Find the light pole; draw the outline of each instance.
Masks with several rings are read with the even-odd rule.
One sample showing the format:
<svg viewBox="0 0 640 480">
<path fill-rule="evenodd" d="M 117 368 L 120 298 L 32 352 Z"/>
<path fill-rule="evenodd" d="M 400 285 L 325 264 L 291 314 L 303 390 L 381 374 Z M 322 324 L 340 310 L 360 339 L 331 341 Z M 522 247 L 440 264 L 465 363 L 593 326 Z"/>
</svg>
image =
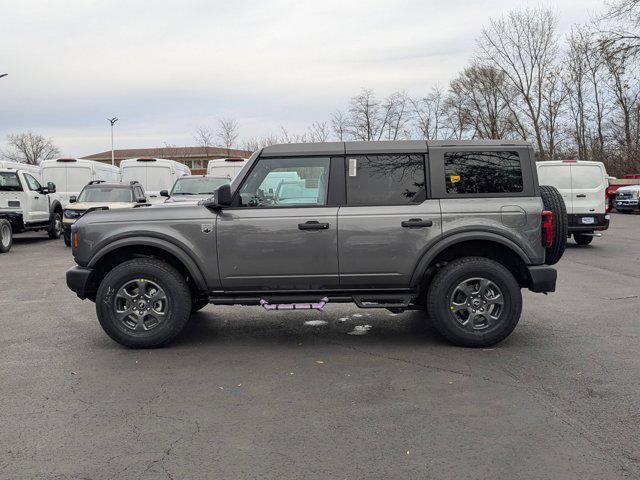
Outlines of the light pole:
<svg viewBox="0 0 640 480">
<path fill-rule="evenodd" d="M 115 165 L 114 154 L 113 129 L 114 125 L 118 120 L 117 116 L 109 119 L 106 119 L 110 122 L 111 128 L 111 157 L 112 165 Z"/>
</svg>

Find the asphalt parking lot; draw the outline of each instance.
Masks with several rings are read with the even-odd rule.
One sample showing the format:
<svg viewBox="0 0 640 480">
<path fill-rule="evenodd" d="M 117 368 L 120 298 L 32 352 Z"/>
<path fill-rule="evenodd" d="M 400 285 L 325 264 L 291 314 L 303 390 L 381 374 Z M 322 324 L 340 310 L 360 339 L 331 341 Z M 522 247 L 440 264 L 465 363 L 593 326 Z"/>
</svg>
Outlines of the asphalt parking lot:
<svg viewBox="0 0 640 480">
<path fill-rule="evenodd" d="M 79 300 L 65 287 L 64 272 L 73 262 L 62 241 L 49 241 L 44 234 L 17 235 L 12 251 L 0 257 L 0 478 L 281 479 L 569 478 L 590 479 L 638 478 L 640 474 L 640 253 L 640 216 L 613 215 L 612 228 L 586 248 L 571 243 L 559 266 L 558 292 L 547 297 L 525 292 L 523 316 L 513 335 L 495 348 L 476 350 L 452 347 L 438 338 L 415 313 L 394 315 L 384 310 L 359 310 L 354 306 L 330 305 L 326 312 L 265 312 L 258 308 L 206 307 L 171 347 L 157 350 L 132 351 L 115 344 L 99 329 L 92 302 Z"/>
</svg>

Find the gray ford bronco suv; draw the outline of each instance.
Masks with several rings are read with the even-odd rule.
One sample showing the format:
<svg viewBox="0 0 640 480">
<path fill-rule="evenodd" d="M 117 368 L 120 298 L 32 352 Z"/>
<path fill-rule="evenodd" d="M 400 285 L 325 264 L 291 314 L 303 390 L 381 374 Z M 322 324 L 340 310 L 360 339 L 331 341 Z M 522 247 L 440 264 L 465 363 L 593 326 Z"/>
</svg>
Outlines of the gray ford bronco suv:
<svg viewBox="0 0 640 480">
<path fill-rule="evenodd" d="M 219 186 L 212 197 L 197 204 L 153 206 L 126 210 L 89 212 L 72 226 L 72 252 L 77 265 L 66 272 L 67 284 L 80 298 L 94 300 L 100 325 L 114 340 L 129 347 L 148 348 L 167 344 L 184 328 L 191 314 L 209 303 L 217 305 L 262 305 L 266 310 L 315 308 L 322 309 L 326 303 L 351 302 L 362 308 L 385 308 L 395 312 L 420 309 L 446 339 L 457 345 L 477 347 L 493 345 L 507 337 L 519 321 L 522 305 L 521 288 L 543 293 L 555 291 L 556 270 L 550 266 L 561 258 L 566 240 L 566 214 L 562 198 L 554 188 L 538 185 L 533 149 L 525 142 L 478 141 L 396 141 L 388 142 L 346 142 L 273 145 L 256 152 L 231 184 Z"/>
</svg>

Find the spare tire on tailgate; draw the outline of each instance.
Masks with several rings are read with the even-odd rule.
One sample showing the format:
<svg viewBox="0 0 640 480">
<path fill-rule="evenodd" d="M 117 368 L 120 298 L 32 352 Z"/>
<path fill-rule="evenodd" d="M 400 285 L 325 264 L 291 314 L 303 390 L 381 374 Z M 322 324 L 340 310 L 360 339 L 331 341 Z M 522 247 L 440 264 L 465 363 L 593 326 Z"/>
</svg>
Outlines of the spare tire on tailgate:
<svg viewBox="0 0 640 480">
<path fill-rule="evenodd" d="M 541 196 L 545 210 L 551 211 L 553 216 L 553 240 L 550 246 L 546 248 L 545 259 L 545 263 L 548 265 L 556 264 L 561 258 L 565 250 L 567 239 L 567 234 L 568 222 L 566 208 L 561 194 L 554 186 L 540 185 L 540 190 Z"/>
</svg>

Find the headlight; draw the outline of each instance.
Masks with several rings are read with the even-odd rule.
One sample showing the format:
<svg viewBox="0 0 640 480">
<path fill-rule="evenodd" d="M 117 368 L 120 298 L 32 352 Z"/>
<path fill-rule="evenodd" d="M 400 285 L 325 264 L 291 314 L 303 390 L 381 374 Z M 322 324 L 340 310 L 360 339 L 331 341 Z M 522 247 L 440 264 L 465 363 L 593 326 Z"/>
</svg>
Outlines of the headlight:
<svg viewBox="0 0 640 480">
<path fill-rule="evenodd" d="M 81 211 L 73 210 L 65 210 L 64 213 L 64 217 L 70 219 L 74 219 L 79 218 L 82 214 L 82 212 Z"/>
</svg>

